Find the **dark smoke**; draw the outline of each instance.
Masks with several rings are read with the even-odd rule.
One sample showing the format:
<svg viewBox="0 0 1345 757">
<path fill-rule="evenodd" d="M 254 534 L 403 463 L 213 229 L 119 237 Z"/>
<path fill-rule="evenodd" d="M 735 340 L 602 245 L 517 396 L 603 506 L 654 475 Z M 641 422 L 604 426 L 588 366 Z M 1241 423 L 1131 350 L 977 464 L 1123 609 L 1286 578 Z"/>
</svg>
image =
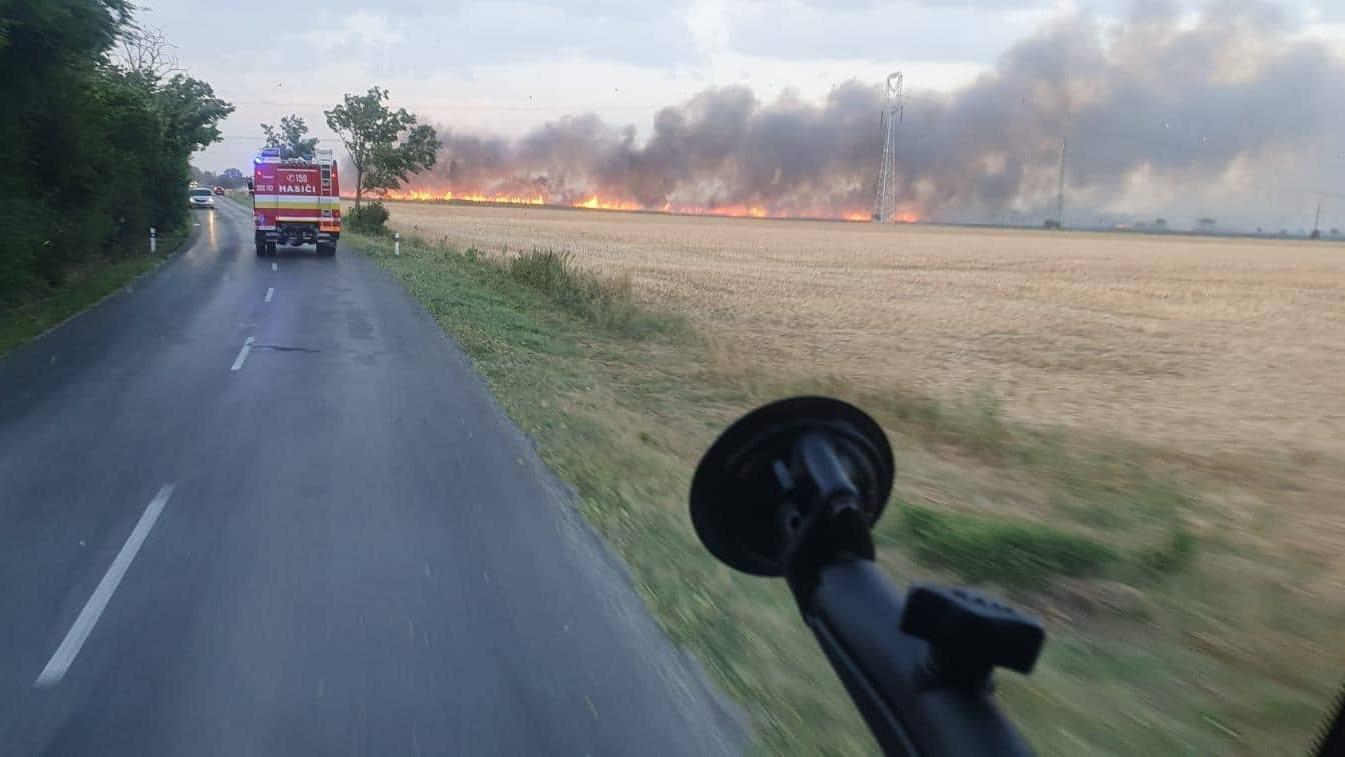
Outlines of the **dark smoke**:
<svg viewBox="0 0 1345 757">
<path fill-rule="evenodd" d="M 1323 44 L 1299 37 L 1273 8 L 1245 1 L 1209 4 L 1194 25 L 1182 26 L 1172 6 L 1139 3 L 1126 22 L 1108 29 L 1086 14 L 1066 17 L 1010 49 L 993 69 L 962 90 L 944 95 L 913 92 L 908 99 L 897 152 L 902 204 L 934 218 L 989 221 L 1007 212 L 1043 214 L 1054 198 L 1061 134 L 1069 132 L 1069 210 L 1075 213 L 1219 212 L 1275 219 L 1275 202 L 1287 212 L 1311 207 L 1307 190 L 1330 190 L 1345 170 L 1344 63 Z M 656 113 L 650 138 L 640 141 L 633 127 L 613 127 L 592 114 L 564 117 L 514 140 L 444 131 L 440 165 L 409 187 L 443 191 L 541 195 L 549 202 L 575 202 L 595 193 L 652 207 L 755 205 L 777 213 L 828 215 L 871 210 L 881 139 L 879 116 L 885 100 L 881 86 L 851 81 L 837 87 L 818 105 L 788 93 L 768 105 L 743 86 L 711 89 Z"/>
</svg>

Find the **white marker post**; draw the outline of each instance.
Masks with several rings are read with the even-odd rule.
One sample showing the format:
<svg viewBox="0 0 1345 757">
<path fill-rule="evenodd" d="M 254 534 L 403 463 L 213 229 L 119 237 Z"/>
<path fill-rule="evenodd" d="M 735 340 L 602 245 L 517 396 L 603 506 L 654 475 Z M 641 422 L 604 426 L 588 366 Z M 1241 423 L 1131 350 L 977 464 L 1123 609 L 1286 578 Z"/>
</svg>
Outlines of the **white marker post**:
<svg viewBox="0 0 1345 757">
<path fill-rule="evenodd" d="M 149 234 L 149 249 L 151 253 L 156 253 L 156 231 L 154 227 L 151 227 Z"/>
<path fill-rule="evenodd" d="M 395 256 L 400 256 L 400 234 L 396 232 L 394 234 L 394 250 Z"/>
</svg>

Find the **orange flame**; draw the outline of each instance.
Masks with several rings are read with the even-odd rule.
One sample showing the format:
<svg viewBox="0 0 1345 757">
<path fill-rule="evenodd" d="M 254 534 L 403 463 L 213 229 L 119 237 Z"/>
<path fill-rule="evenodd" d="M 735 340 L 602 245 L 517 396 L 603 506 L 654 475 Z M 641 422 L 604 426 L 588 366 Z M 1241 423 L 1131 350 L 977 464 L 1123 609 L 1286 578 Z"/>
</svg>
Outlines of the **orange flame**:
<svg viewBox="0 0 1345 757">
<path fill-rule="evenodd" d="M 613 200 L 603 199 L 596 195 L 594 195 L 584 200 L 573 204 L 572 206 L 581 208 L 605 210 L 634 211 L 644 210 L 645 208 L 637 203 L 620 200 Z"/>
<path fill-rule="evenodd" d="M 397 190 L 384 193 L 383 198 L 392 200 L 430 202 L 439 201 L 460 201 L 480 203 L 498 203 L 540 205 L 546 204 L 545 198 L 541 195 L 529 196 L 519 196 L 503 194 L 465 193 L 444 192 L 439 193 L 417 190 Z"/>
<path fill-rule="evenodd" d="M 558 201 L 550 200 L 542 194 L 524 194 L 414 190 L 393 190 L 382 194 L 383 199 L 403 201 L 489 203 L 517 205 L 547 205 L 609 211 L 650 211 L 674 214 L 783 219 L 796 218 L 831 219 L 852 222 L 867 222 L 873 219 L 869 211 L 856 209 L 840 211 L 821 209 L 815 211 L 775 208 L 755 205 L 741 204 L 703 206 L 690 204 L 666 203 L 661 206 L 647 206 L 631 200 L 592 194 L 576 200 Z M 918 212 L 910 208 L 902 208 L 894 215 L 894 220 L 904 223 L 917 223 L 920 219 Z"/>
</svg>

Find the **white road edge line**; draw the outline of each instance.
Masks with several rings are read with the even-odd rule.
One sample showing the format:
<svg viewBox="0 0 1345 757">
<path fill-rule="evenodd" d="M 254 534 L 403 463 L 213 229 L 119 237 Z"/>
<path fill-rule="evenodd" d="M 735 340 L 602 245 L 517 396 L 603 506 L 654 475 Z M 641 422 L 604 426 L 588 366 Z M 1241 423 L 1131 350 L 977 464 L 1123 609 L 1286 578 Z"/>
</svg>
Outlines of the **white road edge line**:
<svg viewBox="0 0 1345 757">
<path fill-rule="evenodd" d="M 272 287 L 267 290 L 265 297 L 265 302 L 271 302 L 274 294 L 274 288 Z"/>
<path fill-rule="evenodd" d="M 52 686 L 60 682 L 96 624 L 131 563 L 174 491 L 174 484 L 169 483 L 164 485 L 150 502 L 125 543 L 74 622 L 66 636 L 36 680 L 34 685 L 38 687 Z"/>
<path fill-rule="evenodd" d="M 277 263 L 273 262 L 272 265 L 272 270 L 277 272 L 278 268 L 278 267 Z"/>
<path fill-rule="evenodd" d="M 251 347 L 256 338 L 250 336 L 246 338 L 245 342 L 231 367 L 231 371 L 237 371 L 241 369 L 250 352 Z"/>
</svg>

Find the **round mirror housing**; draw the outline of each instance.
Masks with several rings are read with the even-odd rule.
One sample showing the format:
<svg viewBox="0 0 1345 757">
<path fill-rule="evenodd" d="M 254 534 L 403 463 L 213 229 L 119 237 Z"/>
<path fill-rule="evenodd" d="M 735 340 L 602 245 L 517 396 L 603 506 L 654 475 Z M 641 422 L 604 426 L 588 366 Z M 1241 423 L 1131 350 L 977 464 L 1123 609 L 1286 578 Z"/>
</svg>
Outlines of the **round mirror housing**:
<svg viewBox="0 0 1345 757">
<path fill-rule="evenodd" d="M 711 553 L 733 568 L 753 575 L 783 576 L 796 528 L 816 503 L 816 489 L 800 453 L 800 443 L 805 436 L 826 438 L 855 494 L 855 503 L 871 528 L 880 516 L 891 491 L 895 469 L 890 445 L 877 422 L 854 406 L 832 398 L 805 396 L 777 401 L 756 409 L 730 426 L 705 453 L 694 475 L 690 495 L 691 518 L 698 537 Z"/>
</svg>

